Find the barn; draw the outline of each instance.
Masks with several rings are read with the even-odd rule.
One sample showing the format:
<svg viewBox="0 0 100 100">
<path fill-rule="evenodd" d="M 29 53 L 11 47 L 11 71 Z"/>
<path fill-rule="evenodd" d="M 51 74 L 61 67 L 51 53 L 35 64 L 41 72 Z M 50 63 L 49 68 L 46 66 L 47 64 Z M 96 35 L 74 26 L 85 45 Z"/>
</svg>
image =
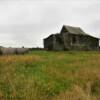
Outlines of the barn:
<svg viewBox="0 0 100 100">
<path fill-rule="evenodd" d="M 55 50 L 59 51 L 66 50 L 98 50 L 99 48 L 99 38 L 97 38 L 86 33 L 79 27 L 75 27 L 63 25 L 62 29 L 61 29 L 60 33 L 52 34 L 48 37 L 44 39 L 44 49 L 49 50 Z"/>
</svg>

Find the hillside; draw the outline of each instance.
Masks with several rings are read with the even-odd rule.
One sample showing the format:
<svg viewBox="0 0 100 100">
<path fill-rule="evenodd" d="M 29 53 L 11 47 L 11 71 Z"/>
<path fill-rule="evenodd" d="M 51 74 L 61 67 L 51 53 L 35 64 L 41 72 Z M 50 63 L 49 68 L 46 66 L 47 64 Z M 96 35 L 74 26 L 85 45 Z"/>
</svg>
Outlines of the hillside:
<svg viewBox="0 0 100 100">
<path fill-rule="evenodd" d="M 93 51 L 81 52 L 72 51 L 70 52 L 56 52 L 38 51 L 34 51 L 32 52 L 27 53 L 29 54 L 22 55 L 18 55 L 0 56 L 0 100 L 100 100 L 100 52 Z"/>
</svg>

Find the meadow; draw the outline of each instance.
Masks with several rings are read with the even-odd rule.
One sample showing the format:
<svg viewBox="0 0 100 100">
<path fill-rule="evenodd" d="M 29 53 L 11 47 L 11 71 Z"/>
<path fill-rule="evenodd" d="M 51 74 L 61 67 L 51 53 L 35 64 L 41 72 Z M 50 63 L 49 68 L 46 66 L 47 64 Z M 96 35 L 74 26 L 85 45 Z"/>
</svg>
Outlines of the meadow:
<svg viewBox="0 0 100 100">
<path fill-rule="evenodd" d="M 100 100 L 100 52 L 98 51 L 68 51 L 60 52 L 40 51 L 32 51 L 28 53 L 23 55 L 5 55 L 0 56 L 0 100 Z"/>
</svg>

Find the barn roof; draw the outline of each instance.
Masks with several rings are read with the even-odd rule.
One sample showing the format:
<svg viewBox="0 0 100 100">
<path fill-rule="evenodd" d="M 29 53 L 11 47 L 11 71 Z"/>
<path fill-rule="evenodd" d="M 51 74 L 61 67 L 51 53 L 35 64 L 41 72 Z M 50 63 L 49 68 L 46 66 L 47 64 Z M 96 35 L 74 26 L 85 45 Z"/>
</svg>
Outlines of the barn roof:
<svg viewBox="0 0 100 100">
<path fill-rule="evenodd" d="M 99 38 L 92 36 L 86 33 L 79 27 L 74 27 L 66 25 L 63 25 L 61 32 L 61 33 L 66 32 L 68 32 L 72 34 L 79 35 L 83 35 L 90 36 L 94 38 L 99 39 Z"/>
<path fill-rule="evenodd" d="M 53 34 L 49 35 L 46 39 L 45 37 L 44 40 L 49 39 L 49 38 L 57 35 L 61 35 L 58 33 Z"/>
<path fill-rule="evenodd" d="M 62 33 L 64 28 L 64 31 L 74 34 L 78 34 L 87 35 L 80 27 L 75 27 L 64 25 L 62 29 Z"/>
</svg>

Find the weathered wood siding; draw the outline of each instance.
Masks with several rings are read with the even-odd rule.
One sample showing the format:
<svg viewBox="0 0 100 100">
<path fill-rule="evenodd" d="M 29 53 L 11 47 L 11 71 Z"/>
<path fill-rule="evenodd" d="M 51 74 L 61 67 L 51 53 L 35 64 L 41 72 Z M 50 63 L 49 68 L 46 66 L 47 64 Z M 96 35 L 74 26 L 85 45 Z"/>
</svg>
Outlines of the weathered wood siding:
<svg viewBox="0 0 100 100">
<path fill-rule="evenodd" d="M 47 50 L 53 50 L 54 48 L 54 40 L 55 36 L 53 35 L 49 36 L 48 38 L 44 39 L 44 48 Z"/>
<path fill-rule="evenodd" d="M 99 50 L 99 39 L 89 35 L 84 32 L 81 28 L 77 27 L 63 26 L 62 30 L 61 30 L 60 34 L 54 34 L 49 36 L 48 38 L 44 39 L 44 48 L 48 50 L 60 50 L 58 51 L 65 50 Z"/>
</svg>

